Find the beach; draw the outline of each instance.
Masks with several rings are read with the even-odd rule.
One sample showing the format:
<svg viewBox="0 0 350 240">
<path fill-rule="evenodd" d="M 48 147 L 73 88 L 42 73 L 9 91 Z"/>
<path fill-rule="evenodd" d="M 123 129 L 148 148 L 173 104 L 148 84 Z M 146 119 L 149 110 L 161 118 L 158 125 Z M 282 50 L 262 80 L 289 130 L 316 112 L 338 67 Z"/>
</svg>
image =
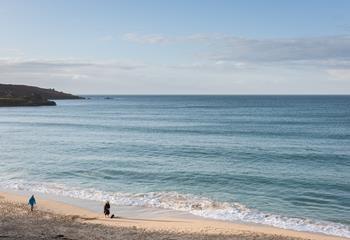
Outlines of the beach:
<svg viewBox="0 0 350 240">
<path fill-rule="evenodd" d="M 102 203 L 109 200 L 113 206 L 119 206 L 116 212 L 120 217 L 157 220 L 156 225 L 138 221 L 136 225 L 172 231 L 175 227 L 188 228 L 188 222 L 202 224 L 205 231 L 214 224 L 242 223 L 288 230 L 350 238 L 349 219 L 350 212 L 348 179 L 350 152 L 348 147 L 350 143 L 349 110 L 350 98 L 345 96 L 87 96 L 88 100 L 58 100 L 56 108 L 45 107 L 33 109 L 29 108 L 0 108 L 0 192 L 22 192 L 26 197 L 33 193 L 40 198 L 50 195 L 52 200 L 84 208 L 94 212 L 100 212 Z M 181 220 L 170 228 L 168 223 L 158 222 L 159 219 L 187 219 L 184 224 Z M 123 221 L 124 226 L 134 226 L 135 222 Z M 251 230 L 245 225 L 241 225 L 242 230 Z"/>
<path fill-rule="evenodd" d="M 0 238 L 5 239 L 127 239 L 219 239 L 232 239 L 253 240 L 286 239 L 292 240 L 300 239 L 339 240 L 344 238 L 311 233 L 292 231 L 266 226 L 234 223 L 196 218 L 184 218 L 164 217 L 148 219 L 133 218 L 132 216 L 113 219 L 105 218 L 102 214 L 57 201 L 39 198 L 37 198 L 38 205 L 33 212 L 30 212 L 27 202 L 27 197 L 19 194 L 4 192 L 0 192 Z"/>
<path fill-rule="evenodd" d="M 350 1 L 341 0 L 307 1 L 261 1 L 257 0 L 215 1 L 82 1 L 2 0 L 0 6 L 0 24 L 3 33 L 0 39 L 0 239 L 65 239 L 69 240 L 100 239 L 122 239 L 183 240 L 187 239 L 250 240 L 329 240 L 350 239 L 350 13 Z"/>
</svg>

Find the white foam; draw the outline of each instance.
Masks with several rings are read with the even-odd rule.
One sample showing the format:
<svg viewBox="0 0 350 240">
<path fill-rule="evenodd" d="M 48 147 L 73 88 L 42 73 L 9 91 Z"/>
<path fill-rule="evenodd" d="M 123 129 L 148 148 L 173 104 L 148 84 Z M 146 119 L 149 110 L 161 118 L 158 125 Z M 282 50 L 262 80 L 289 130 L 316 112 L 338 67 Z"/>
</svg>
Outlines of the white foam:
<svg viewBox="0 0 350 240">
<path fill-rule="evenodd" d="M 195 215 L 207 218 L 230 221 L 240 221 L 248 223 L 252 223 L 263 224 L 291 230 L 314 232 L 350 238 L 350 230 L 349 226 L 343 224 L 325 221 L 287 217 L 275 214 L 270 214 L 255 210 L 238 203 L 217 202 L 210 199 L 189 194 L 182 194 L 175 192 L 153 192 L 133 194 L 134 193 L 110 192 L 105 192 L 94 189 L 82 189 L 73 187 L 69 187 L 61 184 L 50 184 L 26 183 L 19 181 L 1 181 L 0 186 L 1 188 L 50 194 L 86 200 L 103 201 L 109 200 L 111 203 L 121 205 L 147 207 L 168 209 L 188 212 Z"/>
</svg>

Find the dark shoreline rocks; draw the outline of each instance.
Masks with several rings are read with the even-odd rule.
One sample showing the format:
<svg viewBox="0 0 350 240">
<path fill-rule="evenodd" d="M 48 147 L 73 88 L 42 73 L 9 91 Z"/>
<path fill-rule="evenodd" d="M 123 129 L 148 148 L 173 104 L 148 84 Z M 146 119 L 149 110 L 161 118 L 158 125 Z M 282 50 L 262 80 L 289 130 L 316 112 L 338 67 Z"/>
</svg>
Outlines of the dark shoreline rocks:
<svg viewBox="0 0 350 240">
<path fill-rule="evenodd" d="M 28 98 L 0 98 L 0 107 L 9 107 L 28 106 L 56 106 L 56 102 L 49 100 L 44 100 L 46 99 L 41 100 L 37 100 Z"/>
<path fill-rule="evenodd" d="M 56 104 L 53 100 L 76 99 L 84 99 L 83 97 L 77 96 L 70 94 L 62 92 L 57 91 L 54 89 L 46 89 L 32 86 L 20 85 L 4 84 L 0 84 L 0 107 L 6 107 L 29 106 L 56 106 Z"/>
</svg>

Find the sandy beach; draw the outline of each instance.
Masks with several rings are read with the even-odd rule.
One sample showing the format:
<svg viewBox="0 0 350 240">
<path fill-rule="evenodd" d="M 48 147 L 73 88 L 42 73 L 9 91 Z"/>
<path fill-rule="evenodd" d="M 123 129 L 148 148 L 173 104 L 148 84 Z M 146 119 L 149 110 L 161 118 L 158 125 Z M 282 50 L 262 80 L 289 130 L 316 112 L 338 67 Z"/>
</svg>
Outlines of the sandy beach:
<svg viewBox="0 0 350 240">
<path fill-rule="evenodd" d="M 196 218 L 190 219 L 186 218 L 162 217 L 158 219 L 144 219 L 128 217 L 128 218 L 123 217 L 116 219 L 107 219 L 102 215 L 89 210 L 76 207 L 71 205 L 56 201 L 44 199 L 37 197 L 37 202 L 39 203 L 34 212 L 30 212 L 27 202 L 27 197 L 11 193 L 0 192 L 0 239 L 243 239 L 241 240 L 260 239 L 315 239 L 326 240 L 347 239 L 338 237 L 302 232 L 293 231 L 276 228 L 257 225 L 240 224 Z"/>
</svg>

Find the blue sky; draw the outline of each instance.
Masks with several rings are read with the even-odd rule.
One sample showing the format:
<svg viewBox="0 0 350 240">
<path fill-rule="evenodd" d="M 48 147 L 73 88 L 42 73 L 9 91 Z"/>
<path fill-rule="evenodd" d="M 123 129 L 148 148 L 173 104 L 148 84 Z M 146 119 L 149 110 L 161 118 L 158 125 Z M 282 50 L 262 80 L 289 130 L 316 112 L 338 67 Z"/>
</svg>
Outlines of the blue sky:
<svg viewBox="0 0 350 240">
<path fill-rule="evenodd" d="M 350 1 L 323 0 L 293 1 L 282 0 L 248 1 L 202 1 L 198 0 L 176 1 L 59 1 L 1 0 L 0 5 L 0 82 L 28 84 L 55 88 L 76 93 L 125 94 L 305 94 L 350 94 Z"/>
</svg>

